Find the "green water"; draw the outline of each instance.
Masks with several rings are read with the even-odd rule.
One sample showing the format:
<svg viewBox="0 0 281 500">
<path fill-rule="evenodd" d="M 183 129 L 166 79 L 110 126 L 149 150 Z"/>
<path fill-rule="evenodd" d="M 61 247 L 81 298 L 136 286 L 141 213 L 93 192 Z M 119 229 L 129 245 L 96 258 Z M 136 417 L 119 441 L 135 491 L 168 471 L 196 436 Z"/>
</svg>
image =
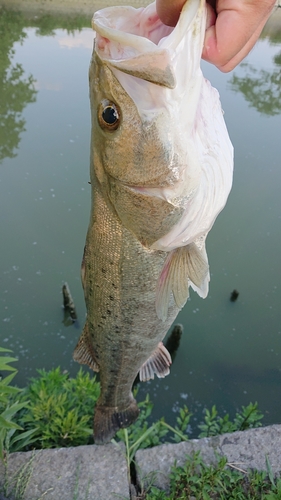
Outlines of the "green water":
<svg viewBox="0 0 281 500">
<path fill-rule="evenodd" d="M 90 209 L 89 162 L 90 116 L 88 97 L 88 68 L 94 35 L 82 17 L 74 21 L 52 18 L 25 20 L 21 14 L 7 14 L 3 10 L 0 14 L 0 110 L 0 345 L 12 349 L 19 360 L 17 382 L 21 386 L 41 368 L 49 369 L 58 365 L 75 375 L 79 367 L 71 357 L 84 321 L 85 309 L 80 279 L 80 266 Z M 185 403 L 200 420 L 202 408 L 216 404 L 221 412 L 227 411 L 233 414 L 238 407 L 257 400 L 267 423 L 281 423 L 280 387 L 281 383 L 281 268 L 280 264 L 281 246 L 281 39 L 277 36 L 261 40 L 243 64 L 231 74 L 225 75 L 203 62 L 204 74 L 220 92 L 226 122 L 235 150 L 235 172 L 233 189 L 226 207 L 217 220 L 206 241 L 212 278 L 208 298 L 202 301 L 195 293 L 177 318 L 184 326 L 184 335 L 169 377 L 140 385 L 139 400 L 149 391 L 155 405 L 154 418 L 165 415 L 172 424 L 175 410 Z M 64 326 L 61 287 L 66 280 L 69 284 L 79 316 L 79 326 Z M 234 288 L 239 291 L 238 301 L 230 302 L 230 294 Z"/>
</svg>

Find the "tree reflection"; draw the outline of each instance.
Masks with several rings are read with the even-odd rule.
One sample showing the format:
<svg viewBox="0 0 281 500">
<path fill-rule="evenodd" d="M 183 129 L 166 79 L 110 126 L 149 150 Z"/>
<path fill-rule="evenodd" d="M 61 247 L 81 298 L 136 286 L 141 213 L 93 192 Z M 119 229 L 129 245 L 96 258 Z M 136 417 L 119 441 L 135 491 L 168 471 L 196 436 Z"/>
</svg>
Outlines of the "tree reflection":
<svg viewBox="0 0 281 500">
<path fill-rule="evenodd" d="M 246 76 L 240 77 L 234 74 L 230 81 L 231 87 L 233 90 L 241 92 L 251 107 L 254 107 L 261 113 L 273 116 L 281 112 L 281 53 L 274 57 L 274 59 L 277 69 L 270 72 L 263 69 L 258 70 L 252 65 L 248 63 L 240 64 L 247 72 Z"/>
<path fill-rule="evenodd" d="M 37 92 L 34 87 L 35 80 L 31 75 L 27 77 L 21 64 L 13 64 L 14 44 L 16 42 L 22 43 L 26 35 L 23 29 L 27 26 L 36 27 L 36 34 L 42 36 L 46 35 L 51 36 L 55 34 L 54 30 L 59 28 L 67 30 L 68 33 L 74 33 L 76 29 L 81 30 L 84 26 L 90 27 L 90 17 L 85 15 L 78 15 L 71 17 L 64 15 L 53 15 L 45 14 L 37 16 L 32 19 L 25 17 L 23 5 L 23 12 L 17 12 L 5 9 L 0 7 L 0 119 L 0 164 L 6 156 L 11 158 L 16 156 L 16 151 L 19 147 L 20 137 L 21 133 L 25 131 L 25 119 L 21 116 L 26 104 L 35 102 Z"/>
<path fill-rule="evenodd" d="M 0 37 L 1 41 L 0 48 L 0 143 L 0 164 L 6 156 L 11 158 L 16 156 L 15 150 L 19 147 L 20 135 L 25 129 L 25 121 L 22 117 L 22 111 L 28 103 L 35 102 L 36 98 L 36 91 L 34 87 L 34 79 L 32 76 L 26 77 L 22 65 L 13 63 L 12 59 L 14 54 L 13 46 L 16 41 L 22 43 L 26 35 L 23 30 L 24 28 L 24 18 L 18 13 L 2 9 L 0 16 Z"/>
<path fill-rule="evenodd" d="M 235 91 L 241 92 L 250 106 L 255 108 L 261 113 L 273 116 L 281 113 L 281 52 L 274 56 L 273 61 L 275 67 L 270 71 L 263 69 L 258 69 L 250 63 L 244 62 L 239 65 L 245 71 L 246 75 L 241 77 L 234 73 L 230 81 L 231 88 Z M 263 36 L 267 38 L 272 45 L 280 45 L 281 39 L 281 34 L 280 23 L 276 22 L 277 17 L 272 19 L 272 23 L 267 26 Z M 280 15 L 278 11 L 275 15 Z"/>
</svg>

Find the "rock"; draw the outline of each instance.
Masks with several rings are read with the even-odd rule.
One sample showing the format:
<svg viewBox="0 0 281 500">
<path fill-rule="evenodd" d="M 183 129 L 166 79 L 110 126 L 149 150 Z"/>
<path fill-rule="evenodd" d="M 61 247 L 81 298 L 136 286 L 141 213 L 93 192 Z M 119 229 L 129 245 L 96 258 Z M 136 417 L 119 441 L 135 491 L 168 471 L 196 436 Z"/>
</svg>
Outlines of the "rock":
<svg viewBox="0 0 281 500">
<path fill-rule="evenodd" d="M 136 453 L 136 462 L 137 480 L 139 484 L 147 485 L 152 483 L 155 486 L 168 492 L 169 490 L 169 476 L 172 467 L 176 462 L 178 466 L 182 466 L 185 462 L 187 456 L 192 455 L 193 452 L 200 451 L 202 458 L 206 464 L 216 464 L 216 453 L 221 456 L 225 456 L 230 464 L 235 464 L 240 468 L 244 470 L 250 469 L 267 470 L 266 465 L 266 455 L 272 468 L 273 473 L 281 473 L 281 425 L 272 425 L 272 426 L 247 430 L 248 431 L 238 432 L 197 440 L 192 440 L 175 444 L 161 445 L 152 449 L 140 450 Z"/>
<path fill-rule="evenodd" d="M 9 457 L 6 478 L 4 467 L 0 460 L 0 491 L 3 491 L 4 482 L 8 481 L 8 488 L 7 495 L 10 500 L 14 500 L 17 487 L 24 491 L 22 500 L 31 500 L 43 497 L 44 500 L 93 500 L 115 500 L 119 496 L 124 499 L 129 499 L 129 490 L 124 446 L 109 444 L 105 446 L 90 445 L 71 448 L 49 449 L 30 452 L 11 453 Z M 12 480 L 15 474 L 19 480 Z"/>
</svg>

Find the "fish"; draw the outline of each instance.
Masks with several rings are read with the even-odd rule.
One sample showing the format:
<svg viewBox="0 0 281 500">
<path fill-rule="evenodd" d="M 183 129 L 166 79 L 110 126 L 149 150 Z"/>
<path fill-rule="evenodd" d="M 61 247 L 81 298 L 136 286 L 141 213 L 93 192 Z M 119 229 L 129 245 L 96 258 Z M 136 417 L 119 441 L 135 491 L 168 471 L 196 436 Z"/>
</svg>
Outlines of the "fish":
<svg viewBox="0 0 281 500">
<path fill-rule="evenodd" d="M 109 7 L 96 12 L 93 18 L 95 37 L 89 75 L 92 130 L 90 152 L 90 170 L 92 205 L 81 270 L 87 314 L 85 325 L 73 355 L 75 360 L 100 373 L 101 393 L 95 406 L 93 426 L 95 444 L 104 444 L 110 441 L 117 431 L 130 425 L 138 418 L 139 410 L 131 387 L 138 374 L 141 381 L 168 376 L 172 358 L 163 343 L 164 337 L 188 299 L 190 287 L 204 299 L 208 293 L 210 276 L 205 240 L 217 216 L 224 206 L 232 186 L 233 148 L 226 128 L 218 92 L 203 76 L 200 65 L 206 22 L 206 0 L 188 0 L 183 8 L 177 25 L 173 28 L 164 25 L 157 16 L 155 3 L 139 9 L 128 6 Z"/>
</svg>

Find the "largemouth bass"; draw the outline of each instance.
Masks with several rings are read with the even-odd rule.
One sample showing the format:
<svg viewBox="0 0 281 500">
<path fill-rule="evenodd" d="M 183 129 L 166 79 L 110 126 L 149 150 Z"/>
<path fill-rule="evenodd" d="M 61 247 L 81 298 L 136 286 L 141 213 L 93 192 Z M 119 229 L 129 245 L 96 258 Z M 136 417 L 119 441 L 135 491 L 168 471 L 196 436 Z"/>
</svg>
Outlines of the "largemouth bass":
<svg viewBox="0 0 281 500">
<path fill-rule="evenodd" d="M 155 2 L 146 8 L 112 7 L 96 12 L 92 21 L 96 36 L 89 77 L 92 119 L 91 170 L 92 207 L 82 266 L 82 279 L 87 310 L 87 321 L 74 353 L 74 359 L 100 372 L 101 392 L 94 414 L 94 437 L 97 444 L 108 442 L 119 428 L 127 427 L 137 418 L 139 411 L 130 389 L 138 373 L 141 380 L 167 376 L 172 359 L 161 341 L 187 300 L 190 286 L 202 297 L 208 296 L 209 268 L 205 244 L 205 239 L 217 216 L 225 204 L 232 184 L 233 151 L 224 121 L 218 93 L 202 75 L 200 63 L 205 30 L 206 12 L 205 0 L 188 0 L 183 9 L 176 28 L 163 26 L 156 13 Z"/>
</svg>

